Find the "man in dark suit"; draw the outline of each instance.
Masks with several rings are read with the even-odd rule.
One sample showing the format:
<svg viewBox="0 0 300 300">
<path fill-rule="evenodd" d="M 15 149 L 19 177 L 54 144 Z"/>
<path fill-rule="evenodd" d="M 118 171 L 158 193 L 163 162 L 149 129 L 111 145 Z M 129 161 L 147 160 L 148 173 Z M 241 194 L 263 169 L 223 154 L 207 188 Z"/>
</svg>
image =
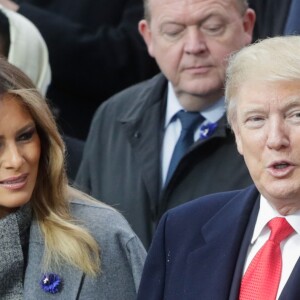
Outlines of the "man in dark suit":
<svg viewBox="0 0 300 300">
<path fill-rule="evenodd" d="M 228 66 L 225 97 L 228 103 L 227 110 L 228 119 L 236 136 L 238 150 L 243 156 L 255 184 L 245 189 L 209 195 L 170 210 L 162 217 L 147 257 L 141 282 L 138 300 L 169 300 L 216 299 L 295 300 L 300 298 L 300 259 L 300 102 L 300 36 L 271 38 L 245 48 L 231 58 Z"/>
<path fill-rule="evenodd" d="M 226 123 L 223 93 L 226 59 L 233 52 L 250 43 L 255 17 L 253 10 L 249 9 L 243 0 L 204 0 L 182 1 L 148 0 L 144 2 L 145 10 L 145 19 L 140 21 L 139 29 L 146 42 L 150 55 L 156 59 L 162 73 L 149 80 L 134 86 L 116 95 L 101 106 L 95 115 L 88 138 L 76 182 L 82 188 L 97 198 L 114 206 L 123 213 L 147 248 L 150 244 L 154 231 L 161 216 L 167 209 L 209 193 L 245 187 L 252 182 L 242 157 L 237 153 L 234 137 Z M 195 127 L 186 131 L 183 122 L 195 118 L 191 123 Z"/>
<path fill-rule="evenodd" d="M 46 42 L 49 52 L 52 75 L 52 81 L 48 91 L 47 96 L 55 105 L 59 112 L 58 121 L 65 134 L 82 139 L 86 138 L 92 116 L 99 104 L 117 92 L 131 85 L 151 77 L 159 72 L 155 61 L 148 55 L 146 46 L 139 34 L 137 26 L 143 15 L 143 4 L 141 0 L 49 0 L 45 1 L 37 0 L 0 0 L 0 4 L 14 10 L 23 15 L 33 22 L 39 30 Z"/>
</svg>

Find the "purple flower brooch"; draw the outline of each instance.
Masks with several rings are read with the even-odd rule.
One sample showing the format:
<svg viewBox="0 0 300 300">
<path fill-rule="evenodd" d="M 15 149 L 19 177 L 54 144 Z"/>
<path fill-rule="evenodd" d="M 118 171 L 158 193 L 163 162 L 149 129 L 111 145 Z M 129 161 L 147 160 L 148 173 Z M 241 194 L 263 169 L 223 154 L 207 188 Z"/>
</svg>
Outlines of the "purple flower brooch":
<svg viewBox="0 0 300 300">
<path fill-rule="evenodd" d="M 217 123 L 206 123 L 201 126 L 200 127 L 200 139 L 205 139 L 211 136 L 215 131 L 218 125 Z"/>
<path fill-rule="evenodd" d="M 48 293 L 54 294 L 60 292 L 62 287 L 62 281 L 61 277 L 54 273 L 45 273 L 40 281 L 40 285 L 43 290 L 44 291 Z"/>
</svg>

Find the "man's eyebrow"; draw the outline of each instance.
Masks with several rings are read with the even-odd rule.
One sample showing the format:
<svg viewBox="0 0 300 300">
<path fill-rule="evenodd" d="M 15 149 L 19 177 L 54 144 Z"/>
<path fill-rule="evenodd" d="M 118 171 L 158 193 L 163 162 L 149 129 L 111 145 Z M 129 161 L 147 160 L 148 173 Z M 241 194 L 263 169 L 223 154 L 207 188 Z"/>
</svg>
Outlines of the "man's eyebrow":
<svg viewBox="0 0 300 300">
<path fill-rule="evenodd" d="M 292 96 L 286 99 L 285 103 L 283 105 L 284 108 L 289 109 L 300 105 L 300 96 L 298 95 L 294 95 L 296 96 Z"/>
</svg>

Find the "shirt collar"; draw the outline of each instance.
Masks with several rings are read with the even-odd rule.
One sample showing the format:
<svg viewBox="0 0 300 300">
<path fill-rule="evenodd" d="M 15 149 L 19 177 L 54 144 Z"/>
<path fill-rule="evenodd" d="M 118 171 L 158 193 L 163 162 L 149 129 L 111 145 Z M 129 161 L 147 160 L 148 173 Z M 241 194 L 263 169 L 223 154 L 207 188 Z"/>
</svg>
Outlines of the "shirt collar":
<svg viewBox="0 0 300 300">
<path fill-rule="evenodd" d="M 173 87 L 170 81 L 168 83 L 167 108 L 166 106 L 165 128 L 166 128 L 176 113 L 181 110 L 184 110 L 178 100 Z M 219 100 L 209 107 L 202 111 L 201 110 L 201 115 L 207 120 L 212 123 L 217 122 L 223 116 L 225 112 L 224 97 L 223 97 L 219 99 Z"/>
<path fill-rule="evenodd" d="M 183 108 L 180 104 L 175 94 L 175 92 L 172 85 L 169 80 L 168 85 L 167 106 L 166 109 L 165 125 L 165 129 L 171 121 L 174 116 L 178 111 L 183 110 Z"/>
<path fill-rule="evenodd" d="M 267 230 L 266 226 L 269 221 L 275 217 L 285 217 L 286 219 L 298 234 L 300 234 L 300 210 L 295 213 L 291 215 L 286 216 L 280 215 L 278 211 L 272 207 L 272 206 L 266 198 L 262 195 L 260 197 L 260 206 L 258 215 L 256 223 L 251 242 L 251 244 L 254 244 L 255 242 L 265 229 L 266 230 Z"/>
</svg>

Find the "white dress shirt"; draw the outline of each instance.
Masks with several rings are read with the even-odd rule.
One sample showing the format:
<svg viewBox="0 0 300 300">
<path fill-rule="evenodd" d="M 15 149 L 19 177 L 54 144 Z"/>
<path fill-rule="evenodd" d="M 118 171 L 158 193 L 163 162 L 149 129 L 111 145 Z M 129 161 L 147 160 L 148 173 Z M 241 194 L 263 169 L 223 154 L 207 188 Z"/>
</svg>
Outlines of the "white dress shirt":
<svg viewBox="0 0 300 300">
<path fill-rule="evenodd" d="M 172 120 L 174 116 L 179 110 L 184 110 L 178 100 L 176 96 L 173 88 L 170 82 L 168 84 L 168 91 L 167 100 L 165 121 L 163 142 L 162 147 L 161 159 L 162 171 L 162 181 L 164 185 L 172 155 L 176 144 L 179 138 L 181 131 L 181 124 L 180 119 Z M 216 122 L 224 115 L 225 111 L 224 98 L 222 98 L 211 106 L 201 112 L 201 115 L 207 120 L 202 123 L 210 122 L 212 123 Z M 200 136 L 200 126 L 203 124 L 199 124 L 199 126 L 195 131 L 194 137 L 194 141 L 198 140 Z"/>
<path fill-rule="evenodd" d="M 252 239 L 248 251 L 247 257 L 244 268 L 244 273 L 245 273 L 249 265 L 256 254 L 268 239 L 270 234 L 270 230 L 267 225 L 268 222 L 275 217 L 284 217 L 293 228 L 294 228 L 295 232 L 289 237 L 281 243 L 282 259 L 282 272 L 280 282 L 276 299 L 279 297 L 300 255 L 300 211 L 299 211 L 292 215 L 284 216 L 280 215 L 277 210 L 275 210 L 267 200 L 261 195 L 260 200 L 260 206 L 258 216 L 254 230 Z"/>
</svg>

